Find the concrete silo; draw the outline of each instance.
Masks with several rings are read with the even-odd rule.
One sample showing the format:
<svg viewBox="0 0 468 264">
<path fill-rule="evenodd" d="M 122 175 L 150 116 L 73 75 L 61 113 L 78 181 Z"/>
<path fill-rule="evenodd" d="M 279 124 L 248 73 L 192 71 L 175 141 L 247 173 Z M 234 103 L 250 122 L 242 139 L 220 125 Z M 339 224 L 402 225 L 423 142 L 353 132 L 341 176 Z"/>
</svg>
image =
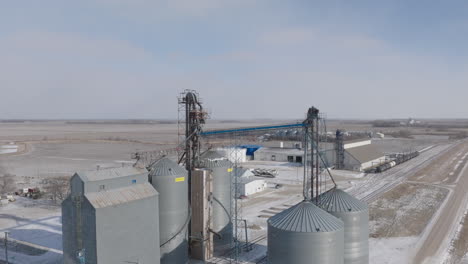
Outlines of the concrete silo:
<svg viewBox="0 0 468 264">
<path fill-rule="evenodd" d="M 221 247 L 228 246 L 232 239 L 233 231 L 231 219 L 231 181 L 232 163 L 226 158 L 215 151 L 208 151 L 201 156 L 198 166 L 200 168 L 208 169 L 212 171 L 213 183 L 213 225 L 212 223 L 213 230 L 216 234 L 214 237 L 214 241 L 215 251 Z"/>
<path fill-rule="evenodd" d="M 344 235 L 343 222 L 335 217 L 324 211 L 308 200 L 304 200 L 296 205 L 275 215 L 268 220 L 268 263 L 273 264 L 309 264 L 313 263 L 322 264 L 343 264 Z"/>
<path fill-rule="evenodd" d="M 320 195 L 317 203 L 319 207 L 340 219 L 344 222 L 344 237 L 345 241 L 344 248 L 344 264 L 369 264 L 369 247 L 368 243 L 369 231 L 368 223 L 369 219 L 369 213 L 367 204 L 359 200 L 339 189 L 335 188 Z"/>
<path fill-rule="evenodd" d="M 189 215 L 188 192 L 188 186 L 187 171 L 175 162 L 165 157 L 152 164 L 150 169 L 149 180 L 153 186 L 159 193 L 159 208 L 160 230 L 160 240 L 161 264 L 183 264 L 188 263 L 188 231 Z"/>
</svg>

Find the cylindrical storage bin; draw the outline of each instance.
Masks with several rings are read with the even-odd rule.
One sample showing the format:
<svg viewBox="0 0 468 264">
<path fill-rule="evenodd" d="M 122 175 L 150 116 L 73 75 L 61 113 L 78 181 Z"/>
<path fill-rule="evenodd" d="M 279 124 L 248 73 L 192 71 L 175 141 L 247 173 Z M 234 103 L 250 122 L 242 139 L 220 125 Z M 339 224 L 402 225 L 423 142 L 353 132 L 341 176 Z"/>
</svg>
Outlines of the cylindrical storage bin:
<svg viewBox="0 0 468 264">
<path fill-rule="evenodd" d="M 214 236 L 214 241 L 215 251 L 218 248 L 227 246 L 231 243 L 233 232 L 231 217 L 231 181 L 232 163 L 226 158 L 217 152 L 211 150 L 203 154 L 200 159 L 198 166 L 200 168 L 208 169 L 212 171 L 213 183 L 213 231 L 217 233 Z"/>
<path fill-rule="evenodd" d="M 188 186 L 187 171 L 175 162 L 165 157 L 152 164 L 149 174 L 149 180 L 153 186 L 159 193 L 159 208 L 160 230 L 160 242 L 161 264 L 185 264 L 189 262 L 188 253 L 188 233 L 189 215 L 188 192 Z"/>
<path fill-rule="evenodd" d="M 369 264 L 369 228 L 368 224 L 369 220 L 369 213 L 367 204 L 357 199 L 345 192 L 337 188 L 333 188 L 319 196 L 317 205 L 324 210 L 342 220 L 344 224 L 344 264 Z"/>
<path fill-rule="evenodd" d="M 303 201 L 298 204 L 272 217 L 268 221 L 268 264 L 343 264 L 344 235 L 343 222 L 318 207 L 310 201 Z"/>
</svg>

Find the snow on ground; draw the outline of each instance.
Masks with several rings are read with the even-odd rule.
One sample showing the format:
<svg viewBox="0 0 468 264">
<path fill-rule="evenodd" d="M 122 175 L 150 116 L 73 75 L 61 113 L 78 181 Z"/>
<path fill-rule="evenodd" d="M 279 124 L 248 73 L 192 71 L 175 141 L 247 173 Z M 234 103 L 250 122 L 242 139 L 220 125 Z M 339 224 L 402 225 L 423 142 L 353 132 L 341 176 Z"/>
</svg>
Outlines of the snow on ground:
<svg viewBox="0 0 468 264">
<path fill-rule="evenodd" d="M 454 262 L 453 258 L 455 258 L 454 253 L 456 250 L 454 243 L 458 241 L 456 240 L 465 239 L 460 237 L 462 235 L 462 231 L 464 227 L 465 222 L 464 221 L 468 215 L 468 207 L 462 217 L 462 221 L 460 221 L 457 225 L 456 224 L 457 228 L 455 235 L 451 241 L 449 246 L 446 251 L 445 251 L 442 259 L 444 263 L 449 264 Z M 461 261 L 465 261 L 467 264 L 468 262 L 468 251 Z"/>
<path fill-rule="evenodd" d="M 10 250 L 8 253 L 9 259 L 9 263 L 12 264 L 62 264 L 63 262 L 63 258 L 61 254 L 59 254 L 52 252 L 47 252 L 42 255 L 38 256 L 29 256 L 21 254 L 18 254 Z M 5 259 L 5 255 L 3 251 L 3 247 L 1 248 L 2 253 L 0 253 L 0 259 Z"/>
<path fill-rule="evenodd" d="M 36 244 L 45 247 L 55 249 L 61 252 L 62 248 L 61 216 L 52 216 L 32 221 L 31 220 L 31 224 L 22 225 L 12 228 L 8 229 L 9 237 L 18 240 Z"/>
<path fill-rule="evenodd" d="M 45 264 L 62 263 L 62 242 L 61 221 L 60 208 L 50 201 L 44 200 L 34 200 L 22 197 L 16 197 L 17 201 L 9 204 L 0 208 L 0 233 L 3 238 L 3 232 L 9 232 L 10 243 L 9 244 L 9 261 L 13 264 Z M 2 239 L 0 254 L 0 260 L 5 258 L 3 241 Z"/>
<path fill-rule="evenodd" d="M 16 252 L 11 252 L 10 256 L 15 258 L 12 264 L 23 263 L 37 264 L 42 263 L 60 263 L 62 256 L 59 252 L 62 250 L 60 208 L 48 205 L 48 201 L 36 201 L 25 198 L 20 198 L 16 202 L 0 208 L 0 232 L 9 231 L 13 239 L 32 243 L 41 248 L 47 248 L 51 250 L 38 256 L 30 256 Z M 269 188 L 265 191 L 251 196 L 244 200 L 238 200 L 240 205 L 239 212 L 239 218 L 246 219 L 248 225 L 249 241 L 264 237 L 256 243 L 252 251 L 241 257 L 245 260 L 260 257 L 266 253 L 266 242 L 267 222 L 268 218 L 303 200 L 302 191 L 303 170 L 299 164 L 278 162 L 266 162 L 250 161 L 243 164 L 243 167 L 250 168 L 276 169 L 278 173 L 277 178 L 265 178 L 268 183 L 283 184 L 280 189 Z M 417 237 L 397 237 L 393 238 L 370 238 L 370 263 L 406 263 L 417 240 Z M 358 182 L 368 178 L 360 173 L 333 170 L 332 172 L 336 177 L 340 186 L 352 182 Z M 243 225 L 239 225 L 239 233 L 241 241 L 245 239 Z"/>
<path fill-rule="evenodd" d="M 414 236 L 419 235 L 438 209 L 448 192 L 447 190 L 432 186 L 409 184 L 403 184 L 396 187 L 393 191 L 386 194 L 381 198 L 370 204 L 370 218 L 369 225 L 371 234 L 378 237 L 385 236 Z"/>
<path fill-rule="evenodd" d="M 369 253 L 370 263 L 387 264 L 401 264 L 410 263 L 409 260 L 412 257 L 414 246 L 418 239 L 418 237 L 396 237 L 394 238 L 378 238 L 380 239 L 372 238 L 369 239 Z"/>
<path fill-rule="evenodd" d="M 345 170 L 331 170 L 332 175 L 335 176 L 347 178 L 356 179 L 362 178 L 367 174 L 360 172 L 351 171 Z"/>
<path fill-rule="evenodd" d="M 303 168 L 301 164 L 297 163 L 278 162 L 268 161 L 267 162 L 263 161 L 248 161 L 250 162 L 243 163 L 242 167 L 246 168 L 250 168 L 271 169 L 276 170 L 279 174 L 274 178 L 267 178 L 268 181 L 271 182 L 286 184 L 302 184 L 303 180 Z"/>
<path fill-rule="evenodd" d="M 468 264 L 468 252 L 461 261 L 461 263 L 459 264 Z"/>
<path fill-rule="evenodd" d="M 7 154 L 16 153 L 18 150 L 18 146 L 16 145 L 11 144 L 7 145 L 0 145 L 0 154 Z"/>
<path fill-rule="evenodd" d="M 55 216 L 37 220 L 32 224 L 22 225 L 18 227 L 2 230 L 2 232 L 7 231 L 9 232 L 9 237 L 12 241 L 9 246 L 9 259 L 11 264 L 21 264 L 25 263 L 32 264 L 42 264 L 47 263 L 53 264 L 62 262 L 62 234 L 61 229 L 60 216 Z M 0 259 L 5 259 L 5 255 L 1 249 Z"/>
</svg>

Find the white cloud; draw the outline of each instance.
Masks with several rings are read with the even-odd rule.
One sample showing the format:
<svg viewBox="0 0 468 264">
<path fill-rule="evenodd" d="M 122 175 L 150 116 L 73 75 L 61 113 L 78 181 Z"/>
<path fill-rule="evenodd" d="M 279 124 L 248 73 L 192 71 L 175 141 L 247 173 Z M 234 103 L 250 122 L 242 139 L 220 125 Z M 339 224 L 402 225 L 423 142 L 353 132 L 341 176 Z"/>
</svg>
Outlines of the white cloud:
<svg viewBox="0 0 468 264">
<path fill-rule="evenodd" d="M 468 114 L 463 99 L 467 95 L 465 85 L 468 81 L 468 69 L 458 65 L 454 66 L 435 56 L 407 53 L 381 39 L 362 32 L 358 29 L 346 30 L 336 25 L 282 23 L 273 15 L 260 15 L 262 8 L 247 9 L 259 1 L 173 0 L 169 1 L 123 0 L 100 0 L 97 5 L 106 21 L 112 14 L 109 24 L 117 21 L 120 26 L 128 24 L 127 31 L 98 32 L 80 33 L 54 31 L 46 26 L 28 30 L 23 29 L 11 30 L 16 34 L 0 36 L 0 88 L 2 96 L 12 98 L 0 104 L 0 118 L 119 118 L 176 117 L 176 97 L 183 89 L 197 89 L 215 118 L 245 118 L 260 117 L 283 118 L 300 118 L 307 107 L 315 104 L 332 117 L 356 118 L 423 116 L 462 116 Z M 166 49 L 167 54 L 157 46 L 153 46 L 155 31 L 158 38 L 175 45 Z M 138 38 L 125 40 L 124 36 L 133 36 L 131 31 L 138 28 Z M 189 27 L 192 21 L 202 19 L 208 22 Z M 250 16 L 243 18 L 238 10 L 251 11 Z M 184 39 L 186 33 L 193 37 L 202 36 L 207 39 Z M 96 2 L 88 2 L 90 7 L 96 8 Z M 185 24 L 194 32 L 185 32 Z M 140 28 L 141 20 L 149 24 Z M 181 22 L 174 27 L 172 19 Z M 114 19 L 124 16 L 129 20 Z M 198 46 L 193 48 L 191 40 Z M 239 18 L 241 25 L 233 17 Z"/>
</svg>

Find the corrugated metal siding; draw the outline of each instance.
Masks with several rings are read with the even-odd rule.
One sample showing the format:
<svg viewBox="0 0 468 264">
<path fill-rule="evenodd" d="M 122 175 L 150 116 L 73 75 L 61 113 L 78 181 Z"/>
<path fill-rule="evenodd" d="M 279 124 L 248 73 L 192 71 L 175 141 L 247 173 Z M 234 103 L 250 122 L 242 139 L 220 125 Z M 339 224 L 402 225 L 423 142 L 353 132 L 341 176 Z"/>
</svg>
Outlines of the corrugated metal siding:
<svg viewBox="0 0 468 264">
<path fill-rule="evenodd" d="M 61 206 L 62 212 L 62 235 L 63 255 L 63 259 L 65 264 L 78 264 L 78 261 L 75 255 L 77 250 L 77 244 L 76 233 L 74 228 L 75 224 L 75 217 L 73 217 L 73 213 L 74 207 L 73 208 L 72 198 L 69 196 L 63 201 Z"/>
<path fill-rule="evenodd" d="M 203 154 L 199 163 L 199 168 L 205 168 L 212 171 L 213 181 L 213 215 L 212 229 L 221 236 L 214 236 L 214 243 L 215 251 L 219 253 L 219 249 L 229 245 L 232 239 L 232 223 L 230 222 L 231 216 L 231 173 L 235 173 L 231 169 L 232 163 L 227 159 L 215 151 L 209 151 Z"/>
<path fill-rule="evenodd" d="M 75 173 L 78 174 L 83 181 L 97 181 L 109 179 L 122 177 L 140 174 L 147 173 L 147 170 L 143 169 L 139 169 L 134 167 L 122 167 L 118 168 L 109 168 L 90 171 L 84 171 Z"/>
<path fill-rule="evenodd" d="M 148 183 L 143 184 L 138 184 L 122 188 L 114 189 L 106 191 L 88 193 L 84 195 L 92 205 L 96 208 L 102 208 L 110 206 L 113 206 L 150 197 L 158 195 L 157 191 Z"/>
<path fill-rule="evenodd" d="M 298 232 L 332 232 L 338 230 L 343 229 L 343 222 L 318 207 L 309 201 L 304 201 L 272 217 L 268 220 L 268 224 L 276 228 L 287 231 Z"/>
<path fill-rule="evenodd" d="M 208 168 L 208 169 L 212 168 L 225 167 L 227 168 L 232 166 L 232 163 L 226 158 L 220 154 L 216 151 L 210 150 L 212 151 L 208 151 L 201 156 L 201 160 L 199 162 L 199 166 L 197 167 L 204 168 Z"/>
<path fill-rule="evenodd" d="M 344 247 L 344 229 L 343 222 L 319 208 L 310 201 L 304 201 L 272 217 L 268 221 L 268 263 L 275 264 L 283 264 L 287 263 L 302 264 L 318 263 L 323 264 L 343 264 L 344 259 L 343 255 Z"/>
<path fill-rule="evenodd" d="M 368 162 L 376 159 L 383 158 L 385 155 L 381 152 L 378 150 L 376 146 L 371 144 L 372 145 L 368 145 L 357 147 L 351 148 L 344 150 L 357 160 L 362 163 Z"/>
<path fill-rule="evenodd" d="M 86 261 L 86 263 L 99 264 L 140 263 L 160 264 L 159 222 L 159 216 L 158 195 L 153 195 L 147 198 L 133 201 L 115 206 L 111 206 L 103 208 L 95 209 L 95 218 L 88 221 L 95 224 L 96 236 L 96 249 L 97 257 L 96 261 Z"/>
<path fill-rule="evenodd" d="M 302 156 L 304 153 L 304 151 L 299 149 L 287 148 L 267 148 L 263 147 L 256 151 L 254 155 L 257 155 L 261 153 L 270 154 L 281 154 L 297 156 Z"/>
<path fill-rule="evenodd" d="M 187 171 L 175 162 L 167 158 L 162 158 L 153 164 L 150 171 L 150 180 L 155 189 L 159 192 L 159 209 L 160 229 L 159 238 L 160 236 L 161 264 L 167 264 L 177 263 L 184 264 L 188 262 L 188 242 L 187 231 L 189 220 L 188 187 Z"/>
<path fill-rule="evenodd" d="M 171 160 L 166 157 L 164 157 L 159 160 L 152 165 L 150 173 L 150 176 L 165 176 L 182 175 L 186 175 L 187 171 L 175 162 Z"/>
<path fill-rule="evenodd" d="M 329 212 L 355 212 L 364 211 L 368 210 L 368 206 L 364 203 L 353 197 L 347 193 L 337 188 L 334 188 L 320 195 L 318 201 L 318 206 L 323 209 Z"/>
<path fill-rule="evenodd" d="M 368 207 L 366 203 L 360 201 L 342 190 L 334 188 L 319 196 L 319 200 L 318 205 L 322 208 L 343 221 L 344 225 L 344 264 L 369 264 L 369 248 L 368 243 L 369 231 L 368 220 L 369 218 Z"/>
</svg>

